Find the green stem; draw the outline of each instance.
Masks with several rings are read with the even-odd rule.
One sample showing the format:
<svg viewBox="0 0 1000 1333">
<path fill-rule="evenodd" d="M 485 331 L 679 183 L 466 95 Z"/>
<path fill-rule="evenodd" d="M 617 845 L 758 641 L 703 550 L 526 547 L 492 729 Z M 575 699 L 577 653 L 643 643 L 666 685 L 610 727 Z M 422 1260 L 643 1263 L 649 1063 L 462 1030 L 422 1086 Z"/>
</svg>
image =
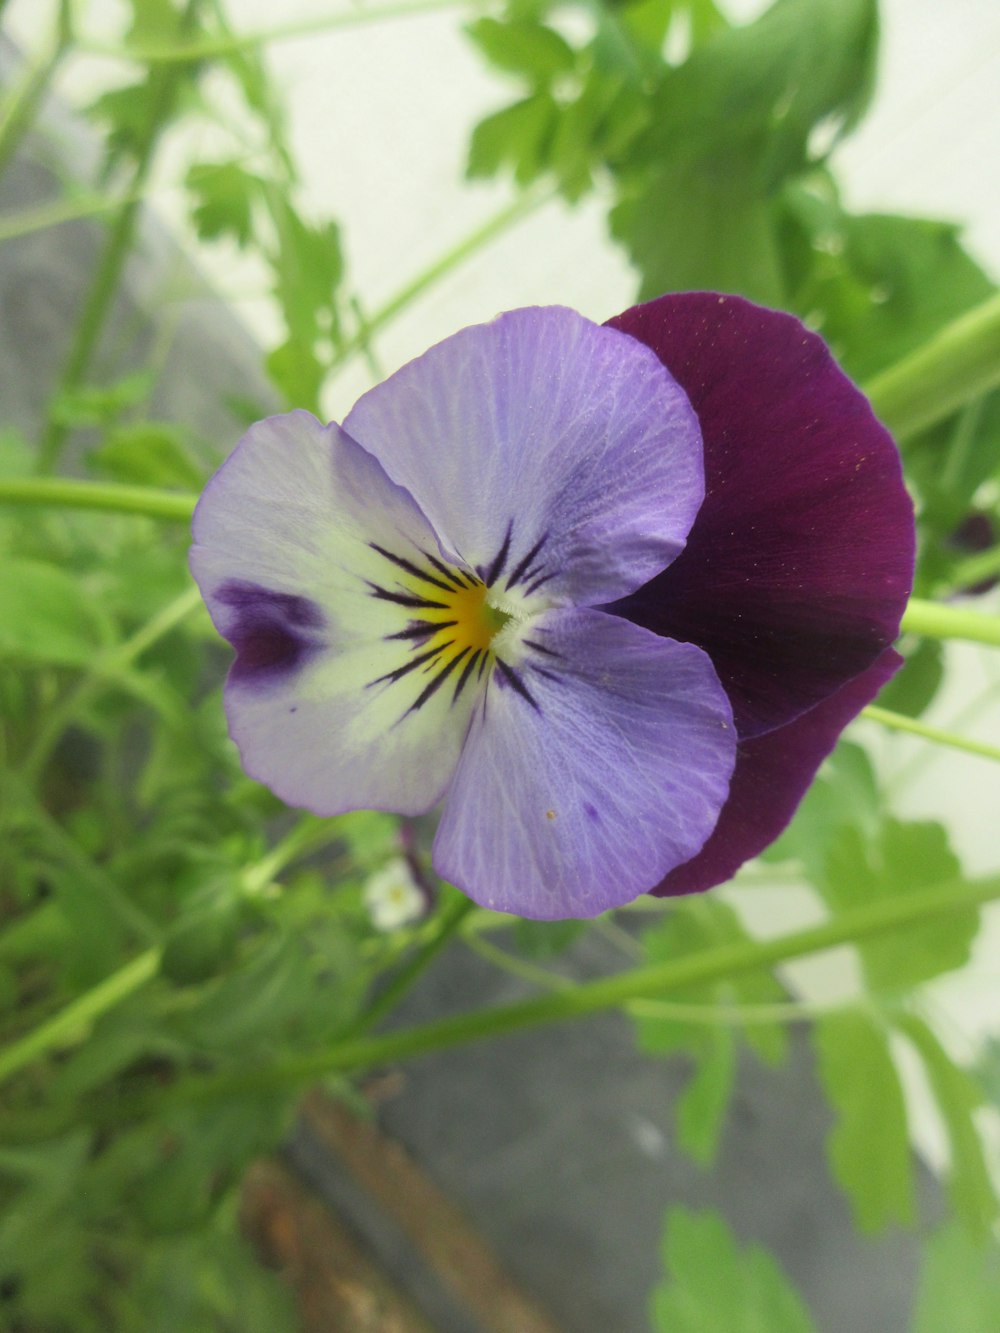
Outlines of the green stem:
<svg viewBox="0 0 1000 1333">
<path fill-rule="evenodd" d="M 34 121 L 40 106 L 60 64 L 69 49 L 72 39 L 70 5 L 68 0 L 60 0 L 54 35 L 50 49 L 28 70 L 20 84 L 12 91 L 0 117 L 0 176 L 6 171 Z"/>
<path fill-rule="evenodd" d="M 36 781 L 58 740 L 84 704 L 99 690 L 103 682 L 129 666 L 146 650 L 171 631 L 202 604 L 198 587 L 190 586 L 127 640 L 96 660 L 93 667 L 65 696 L 51 711 L 39 731 L 24 764 L 25 777 L 31 782 Z"/>
<path fill-rule="evenodd" d="M 1000 616 L 915 598 L 911 599 L 902 618 L 901 631 L 943 640 L 962 640 L 1000 647 Z"/>
<path fill-rule="evenodd" d="M 948 417 L 964 405 L 1000 385 L 1000 297 L 999 293 L 944 327 L 929 341 L 894 365 L 883 371 L 865 386 L 875 412 L 900 442 L 904 441 Z"/>
<path fill-rule="evenodd" d="M 84 481 L 62 478 L 37 477 L 33 478 L 0 478 L 0 503 L 33 506 L 49 506 L 109 511 L 128 515 L 189 522 L 198 499 L 196 494 L 170 491 L 135 485 Z"/>
<path fill-rule="evenodd" d="M 243 872 L 243 887 L 250 896 L 262 893 L 290 863 L 306 852 L 317 849 L 327 841 L 336 837 L 336 821 L 306 813 L 285 836 L 262 858 Z"/>
<path fill-rule="evenodd" d="M 1000 544 L 963 560 L 952 569 L 946 586 L 942 591 L 955 593 L 975 587 L 980 583 L 1000 576 Z"/>
<path fill-rule="evenodd" d="M 84 379 L 95 355 L 102 330 L 112 307 L 136 230 L 140 207 L 139 198 L 149 177 L 160 138 L 174 111 L 177 91 L 184 72 L 179 67 L 169 67 L 152 75 L 147 96 L 148 115 L 138 149 L 128 201 L 122 207 L 112 225 L 77 326 L 66 363 L 52 401 L 77 387 Z M 46 474 L 55 468 L 69 431 L 68 427 L 56 419 L 50 410 L 39 444 L 38 471 Z M 189 0 L 179 22 L 181 31 L 190 30 L 196 21 L 201 0 Z"/>
<path fill-rule="evenodd" d="M 494 944 L 482 934 L 470 931 L 464 934 L 462 942 L 465 946 L 492 965 L 534 987 L 544 990 L 559 990 L 572 986 L 573 982 L 567 976 L 549 971 L 527 960 L 515 956 Z"/>
<path fill-rule="evenodd" d="M 61 1011 L 0 1053 L 0 1082 L 53 1049 L 75 1039 L 101 1015 L 115 1006 L 157 974 L 162 951 L 152 947 L 96 986 L 77 998 Z"/>
<path fill-rule="evenodd" d="M 919 720 L 874 706 L 869 706 L 862 710 L 861 716 L 893 729 L 907 732 L 942 745 L 1000 762 L 1000 747 L 977 741 L 927 724 Z"/>
<path fill-rule="evenodd" d="M 505 1005 L 454 1015 L 415 1027 L 373 1036 L 350 1037 L 332 1048 L 253 1069 L 205 1078 L 190 1077 L 177 1084 L 173 1094 L 180 1101 L 200 1101 L 304 1084 L 327 1075 L 349 1073 L 545 1023 L 572 1019 L 624 1005 L 634 1000 L 660 996 L 751 972 L 871 937 L 894 932 L 1000 899 L 1000 875 L 975 882 L 951 882 L 902 896 L 865 902 L 823 923 L 766 941 L 745 940 Z M 137 1097 L 125 1113 L 141 1114 L 162 1104 L 163 1095 Z"/>
<path fill-rule="evenodd" d="M 86 198 L 61 199 L 32 209 L 21 210 L 0 216 L 0 242 L 4 242 L 66 223 L 114 211 L 143 197 L 145 192 L 133 190 L 118 196 L 96 195 Z"/>
<path fill-rule="evenodd" d="M 366 6 L 323 17 L 299 20 L 241 35 L 236 34 L 190 42 L 174 46 L 164 44 L 147 46 L 135 45 L 121 47 L 94 41 L 80 40 L 77 48 L 90 54 L 149 64 L 185 64 L 232 55 L 249 48 L 285 40 L 305 37 L 337 29 L 354 27 L 387 19 L 417 16 L 455 8 L 477 10 L 493 6 L 491 0 L 418 0 L 418 3 L 394 3 L 378 6 Z"/>
<path fill-rule="evenodd" d="M 442 908 L 430 924 L 432 928 L 428 937 L 393 977 L 348 1032 L 348 1039 L 357 1036 L 375 1025 L 389 1015 L 420 976 L 453 936 L 475 905 L 470 900 L 456 893 L 451 902 Z"/>
<path fill-rule="evenodd" d="M 503 208 L 433 262 L 406 285 L 394 296 L 365 320 L 362 328 L 338 353 L 331 365 L 331 370 L 337 369 L 352 356 L 368 349 L 372 336 L 397 316 L 440 278 L 513 225 L 528 216 L 555 196 L 555 190 L 539 190 L 525 193 Z"/>
</svg>

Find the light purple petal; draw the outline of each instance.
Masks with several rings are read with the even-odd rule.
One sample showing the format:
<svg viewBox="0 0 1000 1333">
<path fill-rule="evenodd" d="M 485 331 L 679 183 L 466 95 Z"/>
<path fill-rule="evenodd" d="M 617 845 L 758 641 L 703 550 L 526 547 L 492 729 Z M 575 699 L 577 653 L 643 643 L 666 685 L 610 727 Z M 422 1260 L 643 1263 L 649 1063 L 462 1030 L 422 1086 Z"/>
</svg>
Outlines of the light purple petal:
<svg viewBox="0 0 1000 1333">
<path fill-rule="evenodd" d="M 655 891 L 657 896 L 669 896 L 702 891 L 731 878 L 743 863 L 772 843 L 789 822 L 823 760 L 832 751 L 843 729 L 875 696 L 902 664 L 902 657 L 890 647 L 868 669 L 825 700 L 787 725 L 739 743 L 729 796 L 714 831 L 698 855 L 669 874 Z"/>
<path fill-rule="evenodd" d="M 864 398 L 839 369 L 822 341 L 791 316 L 767 310 L 735 297 L 693 293 L 668 296 L 627 311 L 610 322 L 652 348 L 686 390 L 700 418 L 705 448 L 706 497 L 680 559 L 614 610 L 663 635 L 699 644 L 708 652 L 730 696 L 740 737 L 755 735 L 791 720 L 868 667 L 895 638 L 911 586 L 914 554 L 913 511 L 903 484 L 898 450 Z"/>
<path fill-rule="evenodd" d="M 225 689 L 226 716 L 246 770 L 287 802 L 326 815 L 367 807 L 414 814 L 431 808 L 442 795 L 455 768 L 473 704 L 471 689 L 455 697 L 455 670 L 438 682 L 440 660 L 426 656 L 431 636 L 410 632 L 416 617 L 448 618 L 436 603 L 447 600 L 436 537 L 410 496 L 388 479 L 379 464 L 337 426 L 323 426 L 307 412 L 293 412 L 254 425 L 207 486 L 195 513 L 191 567 L 217 627 L 238 652 Z M 423 582 L 389 557 L 405 560 L 429 575 Z"/>
<path fill-rule="evenodd" d="M 688 401 L 654 354 L 627 336 L 596 325 L 569 309 L 551 307 L 514 310 L 488 324 L 467 328 L 435 346 L 365 395 L 348 416 L 344 428 L 380 461 L 391 478 L 411 492 L 444 542 L 490 584 L 529 595 L 537 591 L 555 603 L 591 604 L 620 596 L 644 583 L 679 554 L 703 494 L 700 431 Z"/>
<path fill-rule="evenodd" d="M 703 846 L 727 794 L 736 744 L 728 701 L 706 656 L 695 647 L 663 640 L 620 619 L 592 610 L 553 610 L 529 627 L 527 652 L 511 678 L 497 666 L 482 709 L 477 709 L 447 801 L 434 848 L 435 869 L 485 906 L 538 919 L 590 916 L 635 898 Z"/>
</svg>

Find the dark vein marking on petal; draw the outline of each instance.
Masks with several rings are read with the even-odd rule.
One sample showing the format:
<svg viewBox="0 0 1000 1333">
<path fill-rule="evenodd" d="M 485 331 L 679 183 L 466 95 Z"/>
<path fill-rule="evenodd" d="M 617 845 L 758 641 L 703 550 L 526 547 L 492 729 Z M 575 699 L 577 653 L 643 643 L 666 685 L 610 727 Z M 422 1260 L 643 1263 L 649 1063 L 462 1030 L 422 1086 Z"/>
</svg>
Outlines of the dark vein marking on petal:
<svg viewBox="0 0 1000 1333">
<path fill-rule="evenodd" d="M 425 687 L 421 693 L 407 711 L 407 715 L 420 709 L 433 695 L 440 687 L 463 658 L 471 650 L 468 646 L 459 653 L 453 657 Z"/>
<path fill-rule="evenodd" d="M 547 534 L 544 534 L 518 564 L 507 579 L 507 587 L 513 587 L 524 578 L 532 563 L 543 547 L 547 539 Z"/>
<path fill-rule="evenodd" d="M 401 667 L 397 668 L 390 672 L 376 678 L 368 683 L 369 687 L 385 681 L 395 682 L 430 660 L 435 658 L 454 641 L 450 641 L 449 643 L 429 650 L 412 659 Z"/>
<path fill-rule="evenodd" d="M 465 664 L 461 674 L 456 684 L 452 698 L 453 705 L 460 696 L 483 651 L 482 649 L 477 649 Z"/>
<path fill-rule="evenodd" d="M 562 655 L 555 650 L 546 647 L 535 640 L 525 638 L 523 641 L 525 645 L 547 656 L 559 659 Z"/>
<path fill-rule="evenodd" d="M 477 676 L 477 680 L 482 679 L 482 677 L 490 655 L 491 654 L 485 652 L 480 663 Z"/>
<path fill-rule="evenodd" d="M 454 627 L 458 622 L 454 620 L 440 621 L 422 621 L 414 620 L 403 630 L 383 637 L 388 641 L 397 640 L 411 640 L 416 643 L 433 635 L 438 631 Z"/>
<path fill-rule="evenodd" d="M 518 674 L 508 664 L 498 657 L 495 661 L 503 679 L 507 681 L 518 694 L 522 697 L 537 711 L 541 711 L 539 705 Z"/>
<path fill-rule="evenodd" d="M 478 581 L 475 577 L 464 570 L 448 566 L 432 554 L 421 549 L 421 554 L 446 578 L 452 581 L 455 587 L 459 589 L 477 586 Z"/>
<path fill-rule="evenodd" d="M 387 590 L 372 582 L 366 580 L 367 585 L 371 590 L 371 595 L 381 600 L 385 600 L 407 607 L 423 609 L 440 609 L 447 610 L 451 609 L 447 603 L 429 600 Z"/>
<path fill-rule="evenodd" d="M 525 588 L 525 595 L 531 595 L 546 583 L 555 577 L 555 572 L 550 572 L 533 579 Z"/>
<path fill-rule="evenodd" d="M 558 683 L 562 683 L 563 679 L 559 674 L 544 667 L 531 663 L 530 667 L 536 674 L 540 675 L 546 679 Z"/>
<path fill-rule="evenodd" d="M 504 568 L 509 554 L 512 536 L 513 518 L 508 523 L 504 539 L 496 555 L 484 574 L 483 570 L 479 571 L 483 580 L 488 587 L 492 585 Z"/>
<path fill-rule="evenodd" d="M 453 591 L 451 586 L 423 570 L 411 561 L 401 556 L 396 555 L 374 542 L 370 542 L 369 546 L 379 554 L 394 564 L 423 581 L 447 592 Z"/>
</svg>

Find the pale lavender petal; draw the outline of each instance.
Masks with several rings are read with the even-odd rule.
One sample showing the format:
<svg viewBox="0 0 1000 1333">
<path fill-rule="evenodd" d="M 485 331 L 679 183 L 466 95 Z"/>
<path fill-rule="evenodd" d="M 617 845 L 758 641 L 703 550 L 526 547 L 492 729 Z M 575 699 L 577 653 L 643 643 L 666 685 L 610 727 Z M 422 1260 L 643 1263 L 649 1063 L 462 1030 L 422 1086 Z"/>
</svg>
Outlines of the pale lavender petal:
<svg viewBox="0 0 1000 1333">
<path fill-rule="evenodd" d="M 699 423 L 685 395 L 653 352 L 625 334 L 598 326 L 567 308 L 518 309 L 449 337 L 364 396 L 348 416 L 344 428 L 380 461 L 390 477 L 411 492 L 444 542 L 491 586 L 529 596 L 537 593 L 554 603 L 593 604 L 638 588 L 679 554 L 704 493 Z"/>
<path fill-rule="evenodd" d="M 594 610 L 552 610 L 526 630 L 523 655 L 515 664 L 498 663 L 482 705 L 477 709 L 448 798 L 434 848 L 435 869 L 486 907 L 539 919 L 591 916 L 649 890 L 675 867 L 693 857 L 711 833 L 726 797 L 736 749 L 731 709 L 707 656 L 699 649 L 660 638 L 625 621 Z"/>
<path fill-rule="evenodd" d="M 447 644 L 448 602 L 461 589 L 458 575 L 447 576 L 436 536 L 410 496 L 387 477 L 379 464 L 337 426 L 323 426 L 307 412 L 296 412 L 257 423 L 209 483 L 195 513 L 191 566 L 218 630 L 237 650 L 225 691 L 226 716 L 247 772 L 289 803 L 326 815 L 367 807 L 418 814 L 441 798 L 456 766 L 474 702 L 474 691 L 455 692 L 457 647 Z"/>
</svg>

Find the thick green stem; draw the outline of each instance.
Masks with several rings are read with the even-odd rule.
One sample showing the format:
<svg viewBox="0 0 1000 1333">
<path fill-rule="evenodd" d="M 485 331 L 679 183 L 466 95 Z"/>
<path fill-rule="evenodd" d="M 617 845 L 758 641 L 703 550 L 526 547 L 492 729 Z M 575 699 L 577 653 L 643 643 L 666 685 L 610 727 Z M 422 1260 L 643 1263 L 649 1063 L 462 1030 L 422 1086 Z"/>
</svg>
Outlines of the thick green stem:
<svg viewBox="0 0 1000 1333">
<path fill-rule="evenodd" d="M 1000 647 L 1000 616 L 934 602 L 911 598 L 903 617 L 901 628 L 903 632 L 944 640 L 961 640 L 985 644 L 994 647 Z"/>
<path fill-rule="evenodd" d="M 953 882 L 894 898 L 870 901 L 821 924 L 765 941 L 745 940 L 653 966 L 629 971 L 510 1004 L 455 1015 L 401 1031 L 346 1040 L 328 1049 L 262 1067 L 214 1077 L 184 1079 L 171 1095 L 181 1101 L 199 1101 L 300 1085 L 331 1074 L 345 1074 L 545 1023 L 570 1019 L 618 1007 L 636 999 L 656 997 L 718 981 L 919 924 L 1000 899 L 1000 876 L 974 882 Z M 162 1101 L 142 1096 L 122 1111 L 141 1115 Z"/>
<path fill-rule="evenodd" d="M 161 951 L 152 947 L 95 987 L 75 999 L 64 1009 L 0 1053 L 0 1082 L 52 1050 L 74 1040 L 105 1012 L 111 1009 L 153 977 L 160 967 Z"/>
<path fill-rule="evenodd" d="M 46 477 L 42 478 L 0 478 L 0 503 L 16 505 L 74 508 L 109 511 L 128 515 L 189 522 L 198 499 L 196 494 L 162 490 L 141 486 Z"/>
<path fill-rule="evenodd" d="M 27 70 L 22 80 L 12 91 L 0 116 L 0 176 L 6 171 L 31 127 L 47 91 L 72 41 L 70 5 L 68 0 L 60 0 L 55 31 L 50 49 L 34 66 Z"/>
<path fill-rule="evenodd" d="M 903 731 L 951 748 L 996 761 L 1000 761 L 1000 748 L 929 725 L 919 720 L 874 706 L 869 706 L 863 710 L 861 716 L 892 729 Z"/>
<path fill-rule="evenodd" d="M 882 372 L 865 386 L 875 412 L 901 442 L 945 419 L 966 404 L 1000 385 L 1000 292 L 944 327 L 929 341 L 901 361 Z"/>
<path fill-rule="evenodd" d="M 102 331 L 115 299 L 136 229 L 140 207 L 139 199 L 151 171 L 160 137 L 170 120 L 175 107 L 178 88 L 184 73 L 181 67 L 169 66 L 154 73 L 148 93 L 148 114 L 136 158 L 129 199 L 122 207 L 112 224 L 81 314 L 53 402 L 78 386 L 84 379 L 95 355 Z M 69 430 L 50 413 L 39 442 L 38 471 L 45 473 L 54 470 Z M 189 0 L 180 21 L 180 31 L 190 31 L 195 24 L 201 0 Z"/>
</svg>

